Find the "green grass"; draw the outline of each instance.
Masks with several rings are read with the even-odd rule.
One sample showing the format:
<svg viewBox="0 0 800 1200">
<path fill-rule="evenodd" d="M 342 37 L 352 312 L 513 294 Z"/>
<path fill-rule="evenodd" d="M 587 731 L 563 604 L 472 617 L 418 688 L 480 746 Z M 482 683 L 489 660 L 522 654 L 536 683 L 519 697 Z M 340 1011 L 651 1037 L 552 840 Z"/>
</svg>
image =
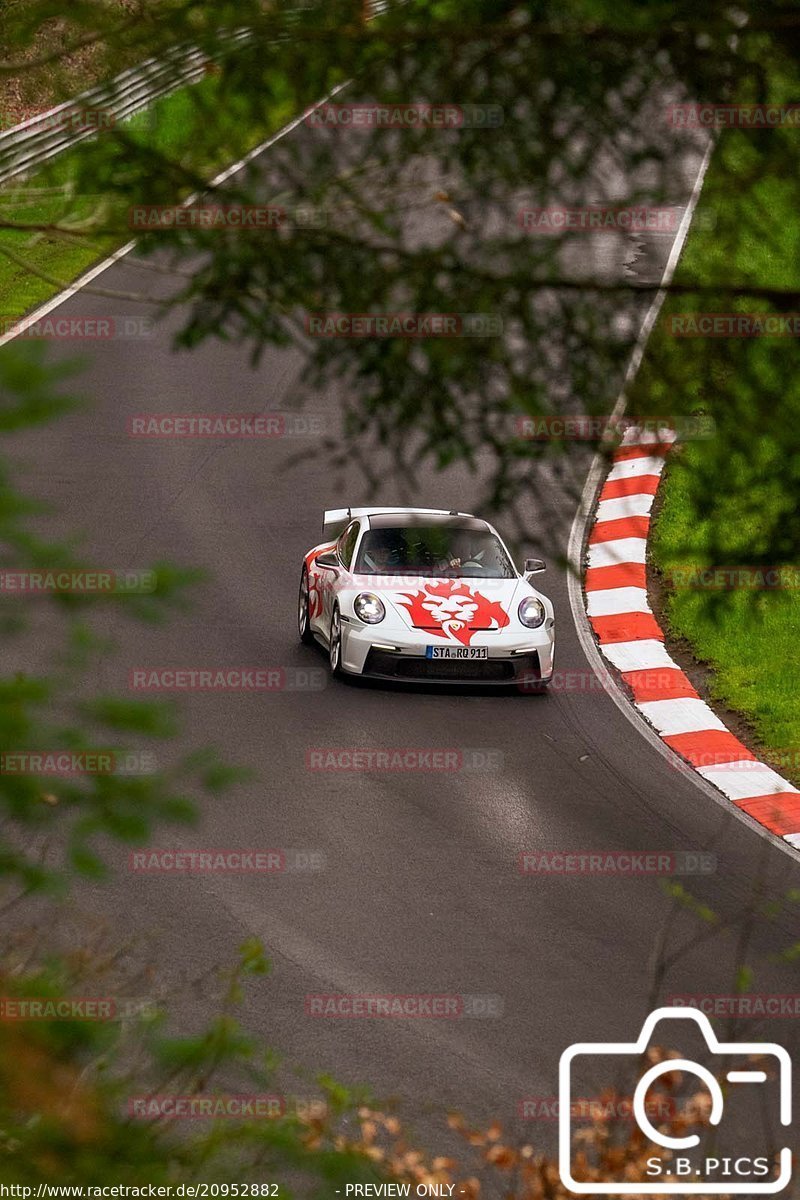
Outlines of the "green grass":
<svg viewBox="0 0 800 1200">
<path fill-rule="evenodd" d="M 696 656 L 713 667 L 710 693 L 747 717 L 765 748 L 765 757 L 773 757 L 777 766 L 794 779 L 800 778 L 800 707 L 797 696 L 797 680 L 800 673 L 800 593 L 796 591 L 715 591 L 685 587 L 671 592 L 667 607 L 669 632 L 687 640 Z M 664 572 L 675 566 L 707 566 L 697 525 L 698 518 L 686 480 L 691 465 L 683 461 L 669 470 L 663 489 L 663 506 L 649 546 L 655 564 Z M 747 564 L 747 555 L 731 556 L 731 565 Z M 686 555 L 687 544 L 698 547 L 693 558 Z M 746 536 L 747 526 L 740 531 Z"/>
<path fill-rule="evenodd" d="M 713 229 L 700 224 L 691 230 L 675 283 L 701 283 L 713 291 L 702 298 L 669 296 L 633 390 L 630 412 L 710 413 L 716 421 L 716 436 L 684 445 L 668 465 L 661 490 L 662 507 L 653 526 L 650 547 L 653 563 L 666 576 L 672 569 L 722 564 L 741 567 L 770 561 L 798 565 L 797 511 L 800 492 L 800 374 L 796 339 L 679 339 L 667 333 L 669 315 L 690 310 L 725 312 L 792 311 L 797 305 L 776 297 L 738 297 L 734 302 L 712 290 L 731 281 L 776 289 L 800 289 L 800 230 L 797 167 L 800 156 L 800 130 L 780 129 L 756 134 L 733 130 L 722 133 L 703 188 L 701 210 L 713 215 Z M 800 590 L 714 590 L 684 587 L 667 591 L 667 631 L 688 643 L 695 656 L 711 666 L 710 694 L 747 717 L 767 759 L 795 782 L 800 782 Z"/>
<path fill-rule="evenodd" d="M 123 188 L 102 190 L 100 195 L 81 194 L 82 180 L 90 177 L 114 181 L 115 171 L 123 180 L 126 167 L 125 150 L 114 130 L 70 149 L 24 181 L 0 188 L 0 221 L 66 226 L 68 232 L 26 232 L 0 228 L 0 317 L 6 322 L 16 319 L 47 300 L 99 260 L 130 239 L 125 216 L 127 205 Z M 288 120 L 292 113 L 284 108 L 274 109 L 264 121 L 254 124 L 249 108 L 240 111 L 234 96 L 221 94 L 219 79 L 211 75 L 164 98 L 120 126 L 120 132 L 148 148 L 160 165 L 169 157 L 199 180 L 206 180 L 251 149 Z M 177 177 L 169 196 L 145 197 L 146 202 L 174 202 L 194 190 L 185 177 Z"/>
</svg>

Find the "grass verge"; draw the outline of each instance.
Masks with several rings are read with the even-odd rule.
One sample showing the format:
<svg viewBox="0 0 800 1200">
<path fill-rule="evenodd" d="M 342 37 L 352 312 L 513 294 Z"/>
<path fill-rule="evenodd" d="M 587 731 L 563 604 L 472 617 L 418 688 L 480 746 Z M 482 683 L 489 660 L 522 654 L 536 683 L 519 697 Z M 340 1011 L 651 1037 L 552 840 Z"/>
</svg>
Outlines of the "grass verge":
<svg viewBox="0 0 800 1200">
<path fill-rule="evenodd" d="M 675 337 L 675 317 L 689 310 L 720 313 L 789 312 L 800 283 L 800 225 L 798 221 L 798 129 L 785 127 L 762 131 L 726 130 L 721 134 L 705 182 L 700 210 L 712 218 L 692 228 L 675 281 L 676 285 L 700 284 L 709 290 L 703 297 L 669 296 L 631 396 L 630 411 L 680 415 L 702 412 L 714 418 L 715 436 L 685 444 L 667 465 L 650 540 L 651 563 L 659 571 L 667 635 L 708 667 L 708 694 L 743 716 L 756 750 L 787 777 L 800 784 L 800 606 L 797 499 L 800 489 L 800 376 L 796 337 Z M 774 563 L 785 565 L 790 586 L 776 589 L 759 587 L 760 573 Z M 686 586 L 692 570 L 712 567 L 746 572 L 710 576 L 711 586 Z M 731 298 L 720 290 L 734 280 L 757 291 Z M 771 98 L 779 100 L 797 89 L 782 79 Z"/>
</svg>

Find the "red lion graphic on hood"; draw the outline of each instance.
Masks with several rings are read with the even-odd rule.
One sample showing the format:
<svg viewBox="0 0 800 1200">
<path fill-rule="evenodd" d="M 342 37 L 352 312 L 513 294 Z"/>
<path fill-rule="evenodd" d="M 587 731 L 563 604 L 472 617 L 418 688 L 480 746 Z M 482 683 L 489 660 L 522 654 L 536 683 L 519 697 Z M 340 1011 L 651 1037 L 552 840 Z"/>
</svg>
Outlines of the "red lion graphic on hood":
<svg viewBox="0 0 800 1200">
<path fill-rule="evenodd" d="M 489 600 L 479 592 L 474 592 L 464 583 L 453 579 L 424 585 L 424 590 L 413 593 L 404 593 L 399 603 L 407 608 L 413 627 L 426 629 L 436 636 L 455 639 L 465 645 L 469 645 L 474 632 L 493 628 L 493 621 L 500 630 L 509 624 L 509 617 L 498 602 Z"/>
</svg>

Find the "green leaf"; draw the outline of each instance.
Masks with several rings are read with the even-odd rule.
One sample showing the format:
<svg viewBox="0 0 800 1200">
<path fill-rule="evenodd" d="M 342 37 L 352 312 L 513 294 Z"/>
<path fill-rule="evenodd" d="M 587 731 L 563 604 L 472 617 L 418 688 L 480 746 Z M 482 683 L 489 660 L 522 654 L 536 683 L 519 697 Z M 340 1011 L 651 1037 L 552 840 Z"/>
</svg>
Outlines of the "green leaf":
<svg viewBox="0 0 800 1200">
<path fill-rule="evenodd" d="M 260 940 L 253 938 L 241 944 L 239 948 L 241 968 L 244 974 L 261 975 L 267 975 L 271 969 L 271 964 L 265 953 L 263 944 Z"/>
</svg>

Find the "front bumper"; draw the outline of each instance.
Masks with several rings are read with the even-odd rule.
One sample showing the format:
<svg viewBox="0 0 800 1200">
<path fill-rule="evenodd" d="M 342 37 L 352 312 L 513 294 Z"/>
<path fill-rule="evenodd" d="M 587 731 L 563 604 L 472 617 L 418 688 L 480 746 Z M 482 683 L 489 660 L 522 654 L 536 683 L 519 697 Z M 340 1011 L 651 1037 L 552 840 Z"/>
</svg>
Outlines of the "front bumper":
<svg viewBox="0 0 800 1200">
<path fill-rule="evenodd" d="M 540 630 L 480 631 L 473 634 L 469 647 L 486 647 L 489 655 L 484 659 L 430 659 L 426 657 L 426 648 L 431 645 L 456 645 L 421 630 L 383 631 L 380 627 L 363 625 L 352 618 L 342 626 L 343 667 L 348 672 L 366 677 L 393 681 L 460 685 L 536 687 L 547 683 L 553 672 L 554 632 L 551 617 Z"/>
</svg>

